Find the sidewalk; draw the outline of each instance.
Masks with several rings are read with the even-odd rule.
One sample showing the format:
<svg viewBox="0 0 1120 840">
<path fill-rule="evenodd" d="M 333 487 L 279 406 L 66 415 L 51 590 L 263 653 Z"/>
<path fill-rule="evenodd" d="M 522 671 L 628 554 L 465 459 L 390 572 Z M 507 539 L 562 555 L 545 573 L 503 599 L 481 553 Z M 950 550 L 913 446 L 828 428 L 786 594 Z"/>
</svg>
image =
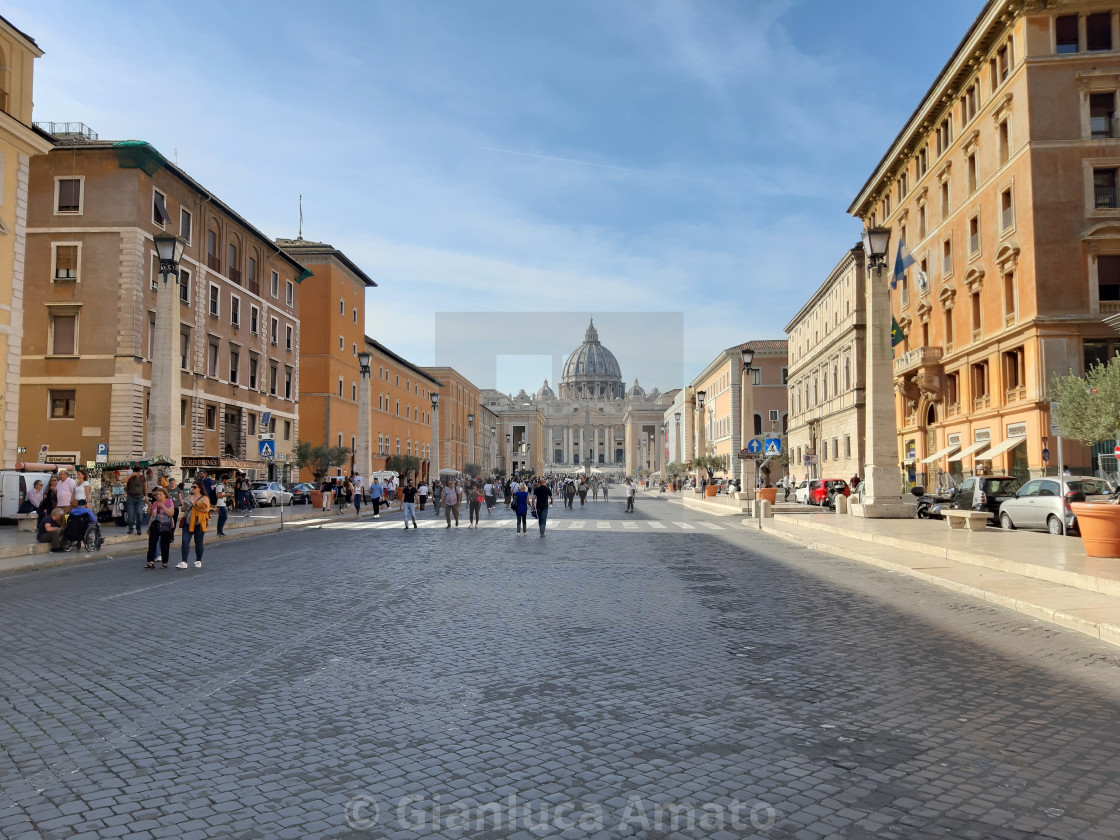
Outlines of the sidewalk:
<svg viewBox="0 0 1120 840">
<path fill-rule="evenodd" d="M 36 542 L 34 533 L 19 532 L 15 526 L 0 526 L 0 575 L 11 572 L 57 565 L 67 565 L 103 556 L 109 549 L 116 549 L 117 553 L 147 551 L 147 535 L 128 535 L 126 527 L 102 524 L 102 532 L 105 542 L 100 552 L 88 553 L 82 548 L 76 548 L 68 552 L 51 553 L 49 544 Z M 232 513 L 226 523 L 224 541 L 280 530 L 280 508 L 257 508 L 248 518 Z M 310 505 L 284 507 L 284 526 L 300 526 L 339 518 L 335 508 L 326 513 Z M 217 544 L 217 516 L 213 515 L 210 520 L 206 535 L 207 545 Z M 343 516 L 354 517 L 353 510 Z M 175 547 L 180 542 L 176 534 Z"/>
<path fill-rule="evenodd" d="M 982 533 L 951 529 L 941 520 L 872 520 L 820 512 L 795 514 L 779 512 L 761 524 L 766 532 L 808 548 L 906 574 L 1120 646 L 1120 559 L 1087 558 L 1081 538 L 990 528 Z M 744 524 L 757 527 L 755 520 L 744 520 Z"/>
</svg>

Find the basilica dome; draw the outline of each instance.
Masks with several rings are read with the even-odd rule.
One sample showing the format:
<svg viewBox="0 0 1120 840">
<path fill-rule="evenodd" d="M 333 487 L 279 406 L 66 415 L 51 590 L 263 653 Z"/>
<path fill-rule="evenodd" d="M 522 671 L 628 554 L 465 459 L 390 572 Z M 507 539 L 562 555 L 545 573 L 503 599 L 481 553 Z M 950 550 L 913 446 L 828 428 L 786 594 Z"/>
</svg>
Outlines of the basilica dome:
<svg viewBox="0 0 1120 840">
<path fill-rule="evenodd" d="M 549 387 L 547 378 L 545 379 L 542 386 L 536 394 L 536 399 L 543 400 L 554 399 L 556 395 L 554 391 Z"/>
<path fill-rule="evenodd" d="M 626 395 L 618 363 L 613 353 L 601 344 L 592 319 L 586 332 L 584 342 L 571 353 L 564 366 L 560 386 L 560 397 L 566 399 L 622 399 Z"/>
</svg>

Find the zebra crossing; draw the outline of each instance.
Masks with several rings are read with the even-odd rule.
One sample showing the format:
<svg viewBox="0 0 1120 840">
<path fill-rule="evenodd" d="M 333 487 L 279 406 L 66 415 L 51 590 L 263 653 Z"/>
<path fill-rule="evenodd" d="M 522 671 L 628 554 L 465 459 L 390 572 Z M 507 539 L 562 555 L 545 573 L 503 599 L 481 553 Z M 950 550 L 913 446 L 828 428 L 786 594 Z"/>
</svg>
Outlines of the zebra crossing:
<svg viewBox="0 0 1120 840">
<path fill-rule="evenodd" d="M 549 532 L 576 531 L 622 533 L 656 533 L 665 534 L 701 531 L 721 531 L 730 529 L 723 525 L 704 521 L 694 521 L 616 520 L 550 519 L 547 527 Z M 403 518 L 383 515 L 379 520 L 346 518 L 335 521 L 326 521 L 317 527 L 329 530 L 403 530 Z M 485 519 L 477 526 L 478 530 L 515 530 L 514 519 L 504 517 L 500 519 Z M 423 530 L 446 529 L 446 521 L 442 518 L 417 518 L 418 528 Z M 467 522 L 461 518 L 459 530 L 467 529 Z M 536 530 L 535 520 L 529 520 L 530 530 Z"/>
</svg>

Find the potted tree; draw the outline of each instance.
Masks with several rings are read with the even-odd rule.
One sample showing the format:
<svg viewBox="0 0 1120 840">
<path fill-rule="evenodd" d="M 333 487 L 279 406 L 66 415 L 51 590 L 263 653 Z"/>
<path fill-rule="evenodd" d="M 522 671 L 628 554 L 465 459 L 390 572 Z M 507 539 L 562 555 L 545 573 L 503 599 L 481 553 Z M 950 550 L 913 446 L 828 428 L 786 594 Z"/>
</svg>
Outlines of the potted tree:
<svg viewBox="0 0 1120 840">
<path fill-rule="evenodd" d="M 299 440 L 296 445 L 295 456 L 297 468 L 301 471 L 308 468 L 313 474 L 315 487 L 310 494 L 312 506 L 321 507 L 322 503 L 322 492 L 318 489 L 321 481 L 331 467 L 340 466 L 348 461 L 350 456 L 350 451 L 344 447 L 335 447 L 324 444 L 316 446 L 307 441 Z"/>
<path fill-rule="evenodd" d="M 709 448 L 706 453 L 693 459 L 692 466 L 696 469 L 700 469 L 706 471 L 708 483 L 704 491 L 704 496 L 715 496 L 718 491 L 718 486 L 714 485 L 714 473 L 725 468 L 723 457 L 715 454 L 714 448 Z"/>
<path fill-rule="evenodd" d="M 1063 436 L 1087 445 L 1103 440 L 1117 439 L 1120 434 L 1120 358 L 1115 357 L 1106 365 L 1096 364 L 1082 377 L 1071 375 L 1055 376 L 1050 387 L 1049 399 L 1056 404 L 1056 419 Z M 1120 506 L 1112 504 L 1073 502 L 1071 506 L 1077 518 L 1077 524 L 1088 557 L 1120 557 Z"/>
</svg>

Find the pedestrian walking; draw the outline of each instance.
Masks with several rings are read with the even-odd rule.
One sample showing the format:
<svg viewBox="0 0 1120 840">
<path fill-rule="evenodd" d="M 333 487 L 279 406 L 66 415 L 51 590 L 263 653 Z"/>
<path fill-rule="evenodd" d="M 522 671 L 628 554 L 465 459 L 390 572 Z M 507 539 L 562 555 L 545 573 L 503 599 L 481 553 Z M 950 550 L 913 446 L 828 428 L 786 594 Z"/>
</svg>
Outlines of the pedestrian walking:
<svg viewBox="0 0 1120 840">
<path fill-rule="evenodd" d="M 527 533 L 527 520 L 529 505 L 528 501 L 529 495 L 527 488 L 522 489 L 519 485 L 517 490 L 512 493 L 511 499 L 516 518 L 517 534 Z"/>
<path fill-rule="evenodd" d="M 444 489 L 442 496 L 442 500 L 447 524 L 446 528 L 451 528 L 451 520 L 454 515 L 455 527 L 458 527 L 459 521 L 459 493 L 454 480 L 449 480 L 447 485 Z"/>
<path fill-rule="evenodd" d="M 626 505 L 625 512 L 629 513 L 634 511 L 635 485 L 629 480 L 626 485 Z"/>
<path fill-rule="evenodd" d="M 202 486 L 197 481 L 192 487 L 191 495 L 187 502 L 187 507 L 181 525 L 183 533 L 181 552 L 181 561 L 175 568 L 180 569 L 187 569 L 191 542 L 193 538 L 195 546 L 195 568 L 201 568 L 204 548 L 204 534 L 209 522 L 211 510 L 209 499 L 203 492 Z"/>
<path fill-rule="evenodd" d="M 486 482 L 483 488 L 483 494 L 488 513 L 488 515 L 492 515 L 492 510 L 496 502 L 493 478 L 489 478 Z"/>
<path fill-rule="evenodd" d="M 580 502 L 581 508 L 585 507 L 586 496 L 587 498 L 588 488 L 586 482 L 581 482 L 578 491 Z"/>
<path fill-rule="evenodd" d="M 512 482 L 506 479 L 503 483 L 503 488 L 504 502 L 508 510 L 511 507 L 512 493 Z"/>
<path fill-rule="evenodd" d="M 469 522 L 468 528 L 473 529 L 478 525 L 480 518 L 480 511 L 484 498 L 476 482 L 472 482 L 466 491 L 468 504 Z"/>
<path fill-rule="evenodd" d="M 369 489 L 370 499 L 375 520 L 379 518 L 380 508 L 383 498 L 384 488 L 380 482 L 379 478 L 375 477 Z M 421 500 L 421 510 L 423 507 L 423 500 Z"/>
<path fill-rule="evenodd" d="M 438 479 L 433 485 L 431 496 L 433 503 L 434 515 L 437 519 L 440 515 L 440 510 L 443 504 L 443 500 L 444 484 Z"/>
<path fill-rule="evenodd" d="M 402 489 L 402 509 L 405 525 L 405 530 L 408 530 L 410 520 L 414 529 L 419 529 L 415 517 L 415 506 L 416 490 L 410 480 Z"/>
<path fill-rule="evenodd" d="M 419 501 L 419 510 L 424 511 L 429 492 L 428 484 L 422 480 L 419 486 L 417 493 Z"/>
<path fill-rule="evenodd" d="M 322 512 L 327 512 L 332 502 L 333 490 L 333 486 L 329 479 L 324 479 L 324 480 L 320 488 L 322 504 Z M 248 511 L 245 515 L 248 516 Z"/>
<path fill-rule="evenodd" d="M 351 482 L 353 494 L 353 501 L 356 517 L 360 515 L 360 509 L 363 499 L 363 487 L 361 477 L 355 473 L 351 478 Z"/>
<path fill-rule="evenodd" d="M 228 516 L 227 501 L 227 490 L 224 482 L 220 478 L 215 487 L 215 492 L 217 500 L 216 507 L 218 519 L 217 526 L 217 537 L 225 537 L 224 528 Z"/>
<path fill-rule="evenodd" d="M 597 502 L 600 488 L 597 480 L 592 482 L 592 492 L 593 502 Z"/>
<path fill-rule="evenodd" d="M 246 473 L 240 471 L 237 475 L 236 485 L 238 497 L 236 500 L 238 509 L 243 510 L 243 517 L 250 517 L 252 506 L 252 498 L 251 483 Z"/>
<path fill-rule="evenodd" d="M 136 534 L 140 534 L 143 517 L 144 500 L 147 494 L 146 482 L 143 474 L 137 465 L 126 482 L 125 517 L 126 525 L 128 525 L 128 534 L 132 534 L 134 528 Z"/>
<path fill-rule="evenodd" d="M 549 510 L 553 496 L 551 491 L 545 479 L 541 478 L 534 490 L 534 508 L 538 522 L 539 530 L 541 538 L 545 537 L 546 526 Z"/>
<path fill-rule="evenodd" d="M 147 556 L 146 569 L 154 569 L 157 547 L 162 561 L 162 568 L 167 569 L 169 560 L 170 546 L 174 536 L 175 526 L 175 509 L 174 504 L 168 496 L 167 490 L 158 486 L 153 492 L 154 497 L 148 530 L 149 538 Z"/>
<path fill-rule="evenodd" d="M 602 489 L 604 502 L 608 502 L 608 488 L 609 484 L 604 482 Z"/>
</svg>

